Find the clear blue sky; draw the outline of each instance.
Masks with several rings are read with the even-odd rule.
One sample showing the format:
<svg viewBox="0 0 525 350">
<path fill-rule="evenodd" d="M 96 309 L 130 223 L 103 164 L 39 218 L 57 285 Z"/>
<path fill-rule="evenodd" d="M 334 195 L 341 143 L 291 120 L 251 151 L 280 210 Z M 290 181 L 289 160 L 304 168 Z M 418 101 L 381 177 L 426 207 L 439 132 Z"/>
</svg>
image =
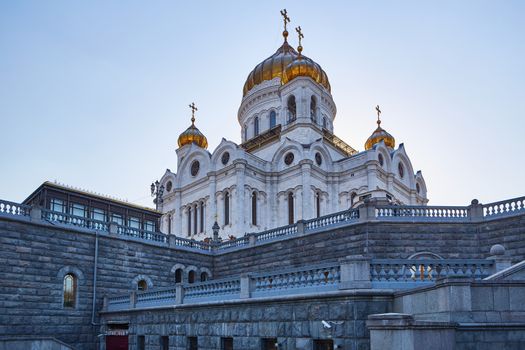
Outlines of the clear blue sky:
<svg viewBox="0 0 525 350">
<path fill-rule="evenodd" d="M 0 198 L 20 202 L 45 180 L 53 180 L 152 206 L 148 185 L 168 168 L 176 172 L 176 137 L 190 124 L 189 102 L 198 104 L 197 125 L 207 137 L 212 151 L 223 137 L 239 143 L 241 131 L 236 118 L 246 76 L 255 65 L 274 52 L 281 43 L 282 22 L 278 11 L 286 6 L 294 27 L 300 24 L 304 32 L 304 53 L 320 63 L 329 76 L 338 110 L 334 132 L 359 151 L 375 126 L 374 105 L 379 104 L 383 111 L 383 127 L 395 136 L 398 144 L 403 142 L 416 170 L 421 169 L 427 182 L 430 204 L 467 205 L 473 197 L 485 202 L 525 195 L 524 101 L 525 55 L 525 2 L 521 1 L 251 1 L 0 1 Z M 296 36 L 291 34 L 291 44 L 296 45 Z"/>
</svg>

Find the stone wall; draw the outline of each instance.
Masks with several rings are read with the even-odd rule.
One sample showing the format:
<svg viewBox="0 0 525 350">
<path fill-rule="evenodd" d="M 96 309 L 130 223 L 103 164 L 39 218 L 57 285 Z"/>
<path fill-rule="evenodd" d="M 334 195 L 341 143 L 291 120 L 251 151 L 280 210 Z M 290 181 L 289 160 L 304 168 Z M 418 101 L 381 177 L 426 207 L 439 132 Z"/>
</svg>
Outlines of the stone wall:
<svg viewBox="0 0 525 350">
<path fill-rule="evenodd" d="M 0 308 L 0 336 L 20 336 L 37 335 L 54 337 L 79 349 L 94 349 L 99 327 L 91 325 L 95 240 L 95 234 L 88 231 L 72 230 L 24 222 L 0 219 Z M 97 277 L 97 301 L 96 310 L 101 309 L 103 296 L 124 293 L 130 291 L 132 280 L 138 275 L 149 276 L 154 287 L 167 286 L 174 283 L 174 276 L 170 270 L 175 263 L 211 268 L 212 262 L 209 256 L 173 250 L 160 246 L 100 235 Z M 78 300 L 76 309 L 63 309 L 62 301 L 63 274 L 66 270 L 76 272 L 78 276 Z"/>
</svg>

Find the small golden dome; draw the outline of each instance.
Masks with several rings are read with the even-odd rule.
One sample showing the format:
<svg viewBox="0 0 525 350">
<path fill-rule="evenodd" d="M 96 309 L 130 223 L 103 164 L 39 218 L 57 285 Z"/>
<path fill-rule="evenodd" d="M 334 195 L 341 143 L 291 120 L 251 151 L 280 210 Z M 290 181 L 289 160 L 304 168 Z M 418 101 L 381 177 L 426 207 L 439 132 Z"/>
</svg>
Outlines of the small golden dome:
<svg viewBox="0 0 525 350">
<path fill-rule="evenodd" d="M 384 142 L 387 147 L 394 148 L 395 146 L 395 140 L 393 136 L 386 131 L 380 127 L 381 121 L 380 122 L 379 118 L 377 122 L 378 126 L 377 128 L 367 140 L 365 144 L 365 150 L 369 150 L 369 149 L 373 148 L 374 145 L 382 141 L 384 141 Z"/>
<path fill-rule="evenodd" d="M 193 143 L 202 148 L 207 149 L 208 145 L 207 139 L 194 124 L 195 120 L 194 113 L 197 109 L 193 103 L 189 106 L 192 110 L 191 126 L 186 129 L 183 133 L 181 133 L 178 139 L 178 144 L 179 148 L 185 145 Z"/>
<path fill-rule="evenodd" d="M 308 77 L 324 87 L 330 92 L 331 88 L 326 74 L 319 64 L 318 64 L 311 59 L 303 55 L 299 55 L 296 59 L 287 65 L 284 72 L 281 80 L 281 84 L 283 85 L 291 81 L 297 77 Z"/>
</svg>

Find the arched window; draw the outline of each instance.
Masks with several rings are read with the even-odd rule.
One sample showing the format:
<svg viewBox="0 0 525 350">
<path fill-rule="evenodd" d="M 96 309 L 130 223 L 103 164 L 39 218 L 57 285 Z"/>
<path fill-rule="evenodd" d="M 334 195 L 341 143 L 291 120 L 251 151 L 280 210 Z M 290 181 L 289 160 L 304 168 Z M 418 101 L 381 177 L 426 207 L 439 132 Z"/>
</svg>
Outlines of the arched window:
<svg viewBox="0 0 525 350">
<path fill-rule="evenodd" d="M 207 281 L 208 280 L 208 276 L 206 272 L 202 272 L 200 276 L 200 281 L 203 282 Z"/>
<path fill-rule="evenodd" d="M 188 210 L 187 216 L 188 220 L 187 227 L 187 235 L 190 236 L 191 234 L 191 207 L 189 207 Z"/>
<path fill-rule="evenodd" d="M 196 203 L 194 206 L 194 214 L 193 233 L 196 234 L 197 234 L 197 230 L 198 218 L 197 219 L 198 207 Z"/>
<path fill-rule="evenodd" d="M 230 203 L 229 192 L 226 192 L 224 196 L 224 223 L 225 225 L 229 225 L 230 221 Z"/>
<path fill-rule="evenodd" d="M 244 141 L 247 141 L 248 137 L 248 128 L 245 124 L 244 129 Z"/>
<path fill-rule="evenodd" d="M 74 274 L 69 273 L 64 276 L 63 285 L 63 307 L 72 308 L 76 306 L 77 283 L 77 279 Z"/>
<path fill-rule="evenodd" d="M 200 231 L 201 233 L 204 232 L 204 202 L 201 202 L 200 205 Z"/>
<path fill-rule="evenodd" d="M 177 268 L 179 269 L 176 269 L 175 274 L 175 283 L 182 283 L 182 278 L 183 272 L 181 268 Z"/>
<path fill-rule="evenodd" d="M 256 117 L 254 119 L 254 136 L 260 135 L 259 134 L 259 119 L 260 118 Z"/>
<path fill-rule="evenodd" d="M 316 217 L 319 218 L 321 216 L 320 211 L 321 213 L 320 206 L 320 194 L 318 191 L 315 195 L 316 205 Z"/>
<path fill-rule="evenodd" d="M 290 225 L 294 223 L 294 200 L 293 193 L 289 192 L 291 193 L 288 193 L 288 222 Z"/>
<path fill-rule="evenodd" d="M 195 271 L 191 270 L 190 270 L 188 274 L 188 283 L 194 283 L 195 281 Z"/>
<path fill-rule="evenodd" d="M 147 290 L 148 286 L 147 287 L 147 282 L 144 280 L 140 280 L 139 282 L 138 280 L 137 286 L 137 290 L 139 291 L 143 291 Z"/>
<path fill-rule="evenodd" d="M 327 127 L 327 122 L 326 117 L 323 117 L 322 122 L 322 127 L 326 129 Z"/>
<path fill-rule="evenodd" d="M 251 206 L 252 206 L 251 210 L 252 220 L 252 225 L 257 225 L 257 193 L 254 191 L 252 194 L 252 201 Z"/>
<path fill-rule="evenodd" d="M 288 98 L 287 106 L 288 110 L 288 123 L 290 123 L 296 120 L 296 102 L 295 97 L 296 96 L 292 95 Z"/>
<path fill-rule="evenodd" d="M 354 205 L 355 199 L 357 195 L 355 192 L 352 192 L 350 198 L 350 207 L 352 207 Z"/>
<path fill-rule="evenodd" d="M 275 111 L 271 111 L 270 114 L 269 118 L 270 122 L 270 126 L 269 124 L 270 129 L 276 126 L 276 113 Z"/>
<path fill-rule="evenodd" d="M 310 105 L 310 114 L 311 120 L 315 123 L 317 119 L 316 114 L 317 107 L 316 103 L 316 99 L 313 95 L 311 98 Z"/>
</svg>

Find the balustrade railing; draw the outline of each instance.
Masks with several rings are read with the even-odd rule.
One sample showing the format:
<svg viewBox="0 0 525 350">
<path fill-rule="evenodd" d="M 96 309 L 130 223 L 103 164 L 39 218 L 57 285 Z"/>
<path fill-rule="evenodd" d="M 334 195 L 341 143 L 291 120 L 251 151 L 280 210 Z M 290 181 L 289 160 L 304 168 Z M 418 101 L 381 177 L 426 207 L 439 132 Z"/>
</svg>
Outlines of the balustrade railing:
<svg viewBox="0 0 525 350">
<path fill-rule="evenodd" d="M 130 307 L 131 301 L 129 293 L 128 295 L 120 296 L 119 296 L 108 298 L 107 306 L 107 310 L 110 311 L 116 311 L 129 309 Z"/>
<path fill-rule="evenodd" d="M 207 301 L 219 299 L 222 300 L 238 298 L 241 290 L 240 278 L 214 280 L 193 284 L 189 284 L 184 287 L 184 299 L 195 300 L 199 299 L 202 301 Z"/>
<path fill-rule="evenodd" d="M 242 237 L 232 240 L 227 240 L 217 243 L 216 242 L 215 248 L 219 250 L 232 248 L 246 246 L 248 245 L 249 239 L 246 237 Z"/>
<path fill-rule="evenodd" d="M 51 222 L 56 222 L 64 224 L 68 224 L 80 227 L 88 228 L 101 231 L 109 232 L 109 222 L 101 221 L 93 219 L 80 216 L 58 212 L 53 211 L 45 209 L 41 209 L 41 219 Z"/>
<path fill-rule="evenodd" d="M 273 229 L 261 232 L 256 234 L 257 241 L 265 241 L 274 239 L 283 236 L 293 235 L 297 234 L 297 224 L 292 224 L 294 225 L 290 225 Z"/>
<path fill-rule="evenodd" d="M 15 203 L 10 201 L 0 200 L 0 213 L 5 214 L 7 214 L 17 216 L 29 216 L 30 214 L 31 207 L 27 205 Z"/>
<path fill-rule="evenodd" d="M 163 243 L 168 243 L 168 236 L 162 233 L 150 231 L 145 230 L 121 225 L 117 225 L 117 233 L 119 234 L 142 239 L 152 241 Z"/>
<path fill-rule="evenodd" d="M 175 245 L 178 246 L 190 248 L 194 248 L 202 250 L 208 250 L 208 251 L 212 250 L 212 244 L 201 241 L 198 241 L 181 237 L 175 236 Z"/>
<path fill-rule="evenodd" d="M 176 301 L 176 287 L 172 287 L 168 288 L 164 288 L 151 290 L 152 291 L 137 292 L 136 297 L 136 307 L 150 307 L 157 306 L 174 304 Z"/>
<path fill-rule="evenodd" d="M 335 290 L 340 280 L 340 268 L 339 264 L 328 264 L 281 271 L 273 273 L 263 273 L 254 275 L 253 278 L 255 285 L 253 293 L 254 296 L 263 296 L 267 294 L 282 294 L 307 292 Z"/>
<path fill-rule="evenodd" d="M 411 218 L 420 220 L 453 221 L 458 221 L 467 220 L 469 216 L 469 207 L 451 206 L 380 206 L 376 208 L 376 217 L 379 219 L 386 219 L 390 220 L 395 219 L 404 219 Z"/>
<path fill-rule="evenodd" d="M 510 215 L 525 213 L 525 197 L 521 197 L 512 199 L 483 205 L 483 213 L 484 217 L 494 217 Z"/>
<path fill-rule="evenodd" d="M 409 282 L 417 283 L 434 282 L 437 278 L 452 277 L 464 277 L 477 279 L 481 279 L 490 275 L 490 269 L 493 264 L 492 260 L 472 259 L 376 259 L 372 259 L 370 265 L 370 276 L 372 282 L 400 282 L 404 283 Z"/>
<path fill-rule="evenodd" d="M 347 210 L 336 213 L 305 221 L 305 231 L 315 230 L 315 229 L 328 226 L 332 226 L 341 223 L 346 223 L 352 221 L 357 221 L 359 218 L 359 210 L 355 209 Z"/>
</svg>

